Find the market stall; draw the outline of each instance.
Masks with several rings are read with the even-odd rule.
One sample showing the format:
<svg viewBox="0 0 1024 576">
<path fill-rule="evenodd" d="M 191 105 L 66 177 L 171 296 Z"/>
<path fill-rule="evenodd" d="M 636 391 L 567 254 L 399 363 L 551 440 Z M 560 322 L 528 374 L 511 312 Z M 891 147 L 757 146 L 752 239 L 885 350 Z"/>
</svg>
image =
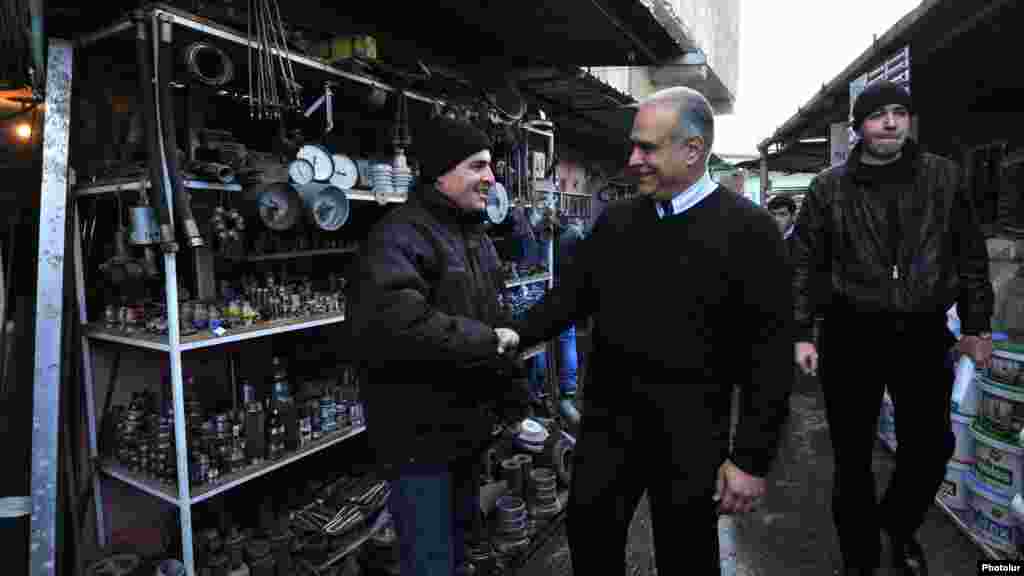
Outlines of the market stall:
<svg viewBox="0 0 1024 576">
<path fill-rule="evenodd" d="M 327 574 L 358 563 L 394 574 L 397 550 L 387 511 L 388 485 L 371 466 L 331 467 L 316 474 L 310 462 L 373 462 L 353 443 L 368 427 L 360 399 L 359 360 L 346 353 L 346 291 L 354 255 L 372 223 L 407 198 L 418 177 L 413 143 L 418 127 L 438 113 L 465 116 L 495 135 L 496 183 L 486 212 L 499 239 L 511 211 L 558 205 L 553 196 L 542 202 L 533 191 L 553 173 L 554 124 L 481 98 L 449 86 L 446 98 L 406 88 L 407 75 L 392 73 L 391 83 L 352 65 L 378 58 L 366 37 L 339 39 L 319 51 L 338 64 L 292 51 L 274 2 L 262 2 L 250 16 L 253 25 L 245 33 L 175 8 L 152 5 L 80 41 L 79 66 L 91 72 L 72 108 L 76 178 L 71 206 L 75 276 L 81 336 L 90 453 L 98 469 L 91 482 L 99 548 L 132 542 L 122 505 L 112 504 L 112 480 L 170 505 L 168 574 L 178 561 L 186 574 L 289 573 Z M 489 521 L 477 561 L 512 568 L 524 559 L 563 510 L 572 442 L 555 420 L 539 419 L 496 431 L 495 446 L 482 464 Z M 552 285 L 551 250 L 537 264 L 517 265 L 513 249 L 509 252 L 503 303 L 519 314 Z M 88 124 L 98 115 L 113 119 L 112 145 L 89 147 L 98 130 Z M 279 485 L 301 468 L 300 487 L 288 490 Z M 263 503 L 255 513 L 248 504 L 254 493 Z"/>
</svg>

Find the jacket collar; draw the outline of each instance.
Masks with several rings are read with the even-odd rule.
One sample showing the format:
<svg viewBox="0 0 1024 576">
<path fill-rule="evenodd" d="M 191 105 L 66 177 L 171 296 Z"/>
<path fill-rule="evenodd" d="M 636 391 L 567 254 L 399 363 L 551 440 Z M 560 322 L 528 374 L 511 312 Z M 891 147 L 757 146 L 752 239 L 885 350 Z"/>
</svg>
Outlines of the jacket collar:
<svg viewBox="0 0 1024 576">
<path fill-rule="evenodd" d="M 861 152 L 863 148 L 863 141 L 859 141 L 850 152 L 846 166 L 846 173 L 856 181 L 861 182 L 868 181 L 863 169 L 864 165 L 861 162 Z M 903 148 L 903 154 L 898 162 L 912 162 L 913 174 L 917 175 L 921 156 L 920 146 L 912 139 L 908 137 Z"/>
<path fill-rule="evenodd" d="M 473 213 L 467 212 L 459 208 L 446 197 L 439 192 L 433 185 L 420 185 L 410 197 L 413 202 L 417 203 L 441 222 L 450 227 L 464 230 L 468 232 L 479 233 L 484 230 L 485 211 Z"/>
</svg>

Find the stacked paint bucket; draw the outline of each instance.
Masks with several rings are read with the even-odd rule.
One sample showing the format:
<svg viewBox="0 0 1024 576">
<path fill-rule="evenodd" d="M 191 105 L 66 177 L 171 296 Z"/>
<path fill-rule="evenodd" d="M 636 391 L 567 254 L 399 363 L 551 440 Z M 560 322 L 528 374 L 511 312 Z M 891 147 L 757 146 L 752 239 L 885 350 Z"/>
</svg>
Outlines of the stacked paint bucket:
<svg viewBox="0 0 1024 576">
<path fill-rule="evenodd" d="M 1024 447 L 1021 436 L 1024 419 L 1024 356 L 995 349 L 990 371 L 975 373 L 977 416 L 968 428 L 975 441 L 974 464 L 965 480 L 967 505 L 971 514 L 972 525 L 979 537 L 998 549 L 1014 554 L 1023 540 L 1021 526 L 1012 511 L 1011 504 L 1014 497 L 1022 492 L 1024 469 Z"/>
<path fill-rule="evenodd" d="M 975 460 L 974 437 L 971 431 L 971 426 L 976 418 L 978 406 L 977 397 L 978 375 L 976 370 L 972 385 L 967 388 L 969 392 L 961 402 L 952 401 L 950 418 L 952 429 L 956 439 L 955 449 L 952 458 L 947 464 L 946 476 L 938 495 L 948 507 L 960 514 L 970 514 L 968 503 L 967 485 L 971 476 Z"/>
</svg>

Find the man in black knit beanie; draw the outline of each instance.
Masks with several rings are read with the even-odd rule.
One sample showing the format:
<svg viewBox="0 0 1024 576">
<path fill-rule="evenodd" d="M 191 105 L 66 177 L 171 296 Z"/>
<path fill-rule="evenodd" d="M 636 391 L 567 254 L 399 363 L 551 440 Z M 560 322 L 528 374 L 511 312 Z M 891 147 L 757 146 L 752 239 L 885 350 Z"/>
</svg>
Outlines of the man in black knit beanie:
<svg viewBox="0 0 1024 576">
<path fill-rule="evenodd" d="M 388 501 L 399 539 L 401 573 L 419 576 L 448 576 L 469 572 L 465 543 L 478 544 L 485 538 L 479 504 L 479 466 L 496 424 L 509 420 L 517 422 L 524 418 L 530 402 L 523 363 L 509 354 L 519 337 L 506 327 L 512 318 L 499 307 L 498 290 L 502 277 L 498 256 L 483 227 L 487 193 L 494 183 L 488 137 L 466 122 L 440 118 L 416 133 L 419 145 L 413 152 L 421 167 L 419 185 L 407 203 L 394 209 L 374 225 L 360 255 L 359 276 L 351 310 L 354 357 L 364 358 L 366 407 L 369 443 L 379 464 L 391 468 L 392 491 Z"/>
<path fill-rule="evenodd" d="M 524 347 L 552 338 L 573 323 L 593 317 L 592 350 L 566 523 L 575 574 L 624 574 L 628 526 L 643 493 L 649 494 L 659 574 L 719 574 L 718 519 L 721 514 L 743 514 L 755 508 L 766 490 L 765 478 L 774 460 L 794 375 L 788 333 L 792 321 L 790 279 L 784 242 L 768 212 L 711 180 L 707 167 L 714 136 L 713 113 L 709 102 L 698 92 L 682 87 L 656 92 L 638 105 L 631 136 L 632 148 L 628 168 L 638 180 L 638 196 L 610 204 L 584 239 L 578 241 L 572 266 L 562 270 L 558 285 L 527 313 L 517 329 Z M 734 445 L 730 447 L 732 393 L 740 385 L 741 408 Z M 693 532 L 680 539 L 680 522 Z"/>
<path fill-rule="evenodd" d="M 806 374 L 820 374 L 835 461 L 832 501 L 845 575 L 874 575 L 880 565 L 881 529 L 892 544 L 892 564 L 907 576 L 928 574 L 924 553 L 915 535 L 942 482 L 956 442 L 949 423 L 953 376 L 945 361 L 954 342 L 946 327 L 946 311 L 955 302 L 964 326 L 960 352 L 970 355 L 980 368 L 988 365 L 992 349 L 989 329 L 994 297 L 988 274 L 988 254 L 971 201 L 961 188 L 959 169 L 952 161 L 922 152 L 909 135 L 912 100 L 903 86 L 884 81 L 869 85 L 853 104 L 852 123 L 861 138 L 845 163 L 815 176 L 801 208 L 791 240 L 794 262 L 795 360 Z M 897 467 L 881 504 L 877 502 L 872 463 L 881 400 L 886 385 L 896 407 Z M 812 333 L 816 315 L 823 314 L 821 365 Z"/>
</svg>

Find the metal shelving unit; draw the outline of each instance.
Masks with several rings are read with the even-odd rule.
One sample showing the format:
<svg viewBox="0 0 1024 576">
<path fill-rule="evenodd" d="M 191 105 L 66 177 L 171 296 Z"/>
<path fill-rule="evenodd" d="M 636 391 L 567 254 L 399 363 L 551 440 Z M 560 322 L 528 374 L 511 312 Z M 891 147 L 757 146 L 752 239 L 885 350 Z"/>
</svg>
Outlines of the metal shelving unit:
<svg viewBox="0 0 1024 576">
<path fill-rule="evenodd" d="M 164 251 L 163 256 L 168 333 L 164 335 L 137 333 L 130 334 L 96 325 L 89 325 L 84 290 L 84 264 L 81 247 L 82 238 L 81 219 L 77 202 L 73 209 L 74 259 L 80 320 L 84 327 L 81 343 L 84 359 L 83 384 L 86 389 L 90 456 L 94 462 L 99 462 L 103 473 L 178 507 L 182 547 L 182 560 L 188 576 L 197 575 L 194 557 L 191 506 L 365 432 L 365 426 L 358 426 L 320 440 L 277 461 L 270 462 L 227 475 L 210 484 L 197 487 L 191 487 L 186 439 L 182 367 L 182 352 L 344 322 L 344 315 L 328 315 L 261 324 L 240 329 L 218 336 L 207 333 L 181 335 L 179 322 L 177 262 L 175 251 Z M 93 391 L 92 357 L 91 344 L 97 340 L 167 353 L 169 357 L 174 424 L 174 439 L 177 478 L 175 483 L 167 484 L 135 474 L 113 461 L 100 462 L 97 437 L 97 417 Z M 143 8 L 146 25 L 151 27 L 155 49 L 162 27 L 180 27 L 242 45 L 250 45 L 249 39 L 230 29 L 174 8 L 155 4 Z M 140 191 L 153 186 L 148 177 L 141 176 L 137 178 L 85 183 L 72 194 L 75 200 L 128 191 Z M 336 77 L 374 86 L 387 91 L 395 89 L 377 81 L 338 70 L 314 59 L 289 52 L 283 55 L 290 60 Z M 131 33 L 135 25 L 131 17 L 127 16 L 114 25 L 80 40 L 78 46 L 87 46 L 112 36 Z M 108 537 L 103 512 L 101 478 L 95 474 L 93 481 L 98 540 L 101 548 L 106 547 Z M 185 178 L 184 187 L 193 190 L 240 192 L 244 189 L 240 184 L 225 184 Z M 368 190 L 348 190 L 349 199 L 393 203 L 405 202 L 405 197 L 379 198 Z M 157 187 L 172 215 L 175 197 L 165 166 L 162 180 Z M 269 255 L 259 258 L 265 260 L 298 257 L 294 252 L 286 255 Z M 301 256 L 347 252 L 351 250 L 310 251 Z M 432 99 L 406 91 L 410 98 L 435 103 Z M 159 70 L 159 50 L 153 49 L 154 70 Z M 168 153 L 160 142 L 161 158 Z"/>
<path fill-rule="evenodd" d="M 233 330 L 230 334 L 215 336 L 209 334 L 181 335 L 178 305 L 177 262 L 175 252 L 163 253 L 168 334 L 160 336 L 139 333 L 129 334 L 95 325 L 88 326 L 85 304 L 80 215 L 76 204 L 72 213 L 74 220 L 74 247 L 80 319 L 85 327 L 81 343 L 86 362 L 83 377 L 87 398 L 90 455 L 94 461 L 99 461 L 90 345 L 97 340 L 162 352 L 169 355 L 173 408 L 177 482 L 172 486 L 141 477 L 110 461 L 100 465 L 104 473 L 179 508 L 183 560 L 187 576 L 197 575 L 193 554 L 191 506 L 241 484 L 364 432 L 364 427 L 354 428 L 335 437 L 322 440 L 279 461 L 247 469 L 220 479 L 213 486 L 190 487 L 185 428 L 181 354 L 186 351 L 310 328 L 344 321 L 343 316 L 336 315 L 273 323 Z M 159 4 L 149 4 L 143 8 L 144 17 L 153 34 L 155 49 L 161 27 L 186 29 L 192 32 L 260 50 L 260 46 L 237 31 L 178 9 Z M 317 59 L 291 52 L 271 50 L 294 63 L 330 76 L 395 93 L 397 89 L 375 79 L 337 69 Z M 151 185 L 146 176 L 131 179 L 89 183 L 78 188 L 74 194 L 75 199 L 127 191 L 140 191 Z M 130 35 L 136 26 L 130 15 L 111 26 L 81 39 L 78 46 L 88 46 L 115 35 Z M 346 190 L 349 200 L 375 202 L 382 204 L 406 202 L 404 196 L 381 197 L 366 189 Z M 104 548 L 107 543 L 99 476 L 93 478 L 99 545 Z M 241 192 L 241 184 L 225 184 L 189 179 L 183 185 L 190 190 Z M 348 252 L 344 248 L 250 257 L 247 261 L 272 260 Z M 522 129 L 547 138 L 548 158 L 554 155 L 554 131 L 527 124 Z M 158 188 L 173 215 L 174 194 L 165 170 Z M 543 277 L 527 279 L 526 282 L 547 281 L 549 289 L 553 284 L 553 253 L 550 249 L 547 256 L 549 273 Z M 404 94 L 411 99 L 444 106 L 444 101 L 406 90 Z M 523 352 L 528 359 L 549 347 L 548 343 Z M 154 70 L 159 70 L 159 50 L 154 50 Z M 167 156 L 161 144 L 160 156 Z"/>
</svg>

